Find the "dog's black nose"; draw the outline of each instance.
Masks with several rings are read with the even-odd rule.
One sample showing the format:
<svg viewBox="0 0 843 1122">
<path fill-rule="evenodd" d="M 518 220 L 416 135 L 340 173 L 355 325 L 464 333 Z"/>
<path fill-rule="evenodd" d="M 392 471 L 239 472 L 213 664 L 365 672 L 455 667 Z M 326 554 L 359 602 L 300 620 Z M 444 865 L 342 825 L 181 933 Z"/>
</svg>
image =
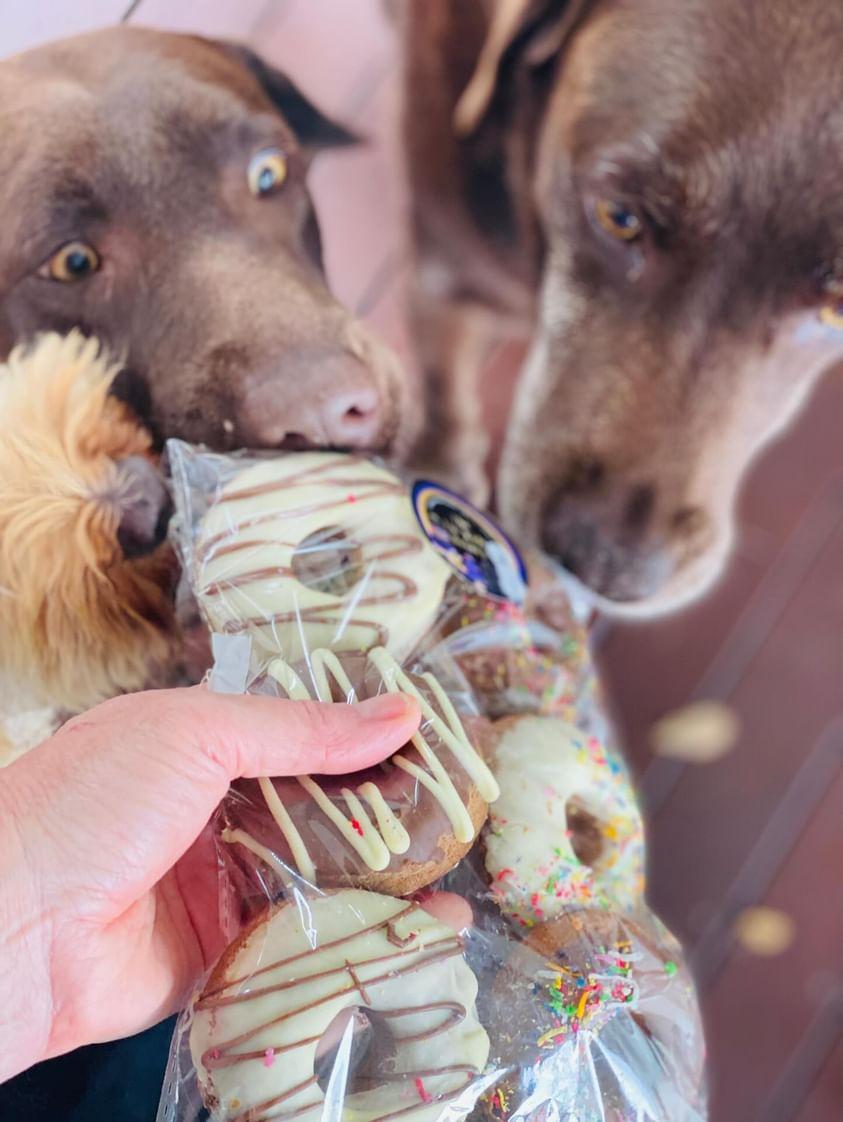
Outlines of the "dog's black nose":
<svg viewBox="0 0 843 1122">
<path fill-rule="evenodd" d="M 635 488 L 616 502 L 609 497 L 560 494 L 546 508 L 542 526 L 542 547 L 570 572 L 599 595 L 617 602 L 637 601 L 652 596 L 662 588 L 674 571 L 675 561 L 667 542 L 649 526 L 654 499 L 648 488 Z"/>
<path fill-rule="evenodd" d="M 172 499 L 162 477 L 151 462 L 139 456 L 132 456 L 118 462 L 120 477 L 119 498 L 120 520 L 116 538 L 125 556 L 129 560 L 150 553 L 164 540 L 173 511 Z"/>
</svg>

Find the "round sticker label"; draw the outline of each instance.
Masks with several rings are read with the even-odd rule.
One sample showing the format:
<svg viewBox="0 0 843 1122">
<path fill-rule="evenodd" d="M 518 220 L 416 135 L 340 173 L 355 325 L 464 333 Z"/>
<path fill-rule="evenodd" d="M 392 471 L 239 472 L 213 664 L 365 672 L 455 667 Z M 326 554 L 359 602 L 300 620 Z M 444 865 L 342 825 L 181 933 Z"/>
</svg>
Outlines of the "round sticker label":
<svg viewBox="0 0 843 1122">
<path fill-rule="evenodd" d="M 412 502 L 421 528 L 434 547 L 461 577 L 489 596 L 517 604 L 522 603 L 526 594 L 527 570 L 519 551 L 499 526 L 465 499 L 442 485 L 420 479 L 412 488 Z"/>
</svg>

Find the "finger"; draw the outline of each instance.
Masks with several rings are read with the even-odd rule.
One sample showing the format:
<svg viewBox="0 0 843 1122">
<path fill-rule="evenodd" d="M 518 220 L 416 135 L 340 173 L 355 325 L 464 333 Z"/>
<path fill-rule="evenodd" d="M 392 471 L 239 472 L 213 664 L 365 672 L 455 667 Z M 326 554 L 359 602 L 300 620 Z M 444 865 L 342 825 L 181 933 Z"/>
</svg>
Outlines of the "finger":
<svg viewBox="0 0 843 1122">
<path fill-rule="evenodd" d="M 36 840 L 31 857 L 40 861 L 44 878 L 54 877 L 56 891 L 84 893 L 84 901 L 97 909 L 125 907 L 158 881 L 196 839 L 233 778 L 240 775 L 295 774 L 330 769 L 341 772 L 370 765 L 402 747 L 419 723 L 417 704 L 396 694 L 354 706 L 296 702 L 263 697 L 222 696 L 195 689 L 137 694 L 115 699 L 68 723 L 60 732 L 5 771 L 3 791 L 26 836 Z"/>
<path fill-rule="evenodd" d="M 388 694 L 353 705 L 281 700 L 262 696 L 213 694 L 201 687 L 188 691 L 195 703 L 195 718 L 204 735 L 206 748 L 219 761 L 230 777 L 316 773 L 343 774 L 378 763 L 408 741 L 419 726 L 420 714 L 417 702 L 405 694 Z"/>
<path fill-rule="evenodd" d="M 420 902 L 424 910 L 459 933 L 473 924 L 473 915 L 470 905 L 462 898 L 454 893 L 446 892 L 434 892 L 423 897 Z"/>
</svg>

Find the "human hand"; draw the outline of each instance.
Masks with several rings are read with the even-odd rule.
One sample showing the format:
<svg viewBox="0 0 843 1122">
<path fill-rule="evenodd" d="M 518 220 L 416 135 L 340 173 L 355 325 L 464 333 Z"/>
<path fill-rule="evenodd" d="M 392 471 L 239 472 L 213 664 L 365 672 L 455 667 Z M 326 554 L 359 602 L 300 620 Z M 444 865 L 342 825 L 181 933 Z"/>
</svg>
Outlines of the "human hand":
<svg viewBox="0 0 843 1122">
<path fill-rule="evenodd" d="M 198 688 L 134 694 L 114 699 L 69 722 L 53 737 L 0 773 L 0 1068 L 0 1081 L 36 1062 L 85 1044 L 135 1033 L 173 1012 L 224 947 L 218 916 L 216 855 L 207 822 L 234 777 L 350 771 L 374 764 L 404 745 L 420 722 L 415 701 L 396 693 L 351 706 L 214 694 Z M 462 922 L 459 904 L 444 898 L 437 907 Z"/>
</svg>

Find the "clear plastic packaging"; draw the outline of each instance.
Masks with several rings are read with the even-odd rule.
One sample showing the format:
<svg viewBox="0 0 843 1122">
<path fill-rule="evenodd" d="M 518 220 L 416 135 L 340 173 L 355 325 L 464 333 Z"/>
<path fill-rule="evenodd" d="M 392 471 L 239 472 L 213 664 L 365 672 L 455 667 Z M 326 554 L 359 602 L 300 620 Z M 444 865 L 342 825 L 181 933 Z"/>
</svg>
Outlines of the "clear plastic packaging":
<svg viewBox="0 0 843 1122">
<path fill-rule="evenodd" d="M 483 516 L 441 488 L 423 501 L 377 463 L 327 453 L 218 456 L 175 442 L 169 449 L 177 501 L 178 536 L 188 583 L 213 633 L 214 663 L 208 688 L 350 702 L 394 689 L 415 693 L 423 713 L 418 735 L 380 768 L 334 780 L 319 776 L 239 782 L 216 814 L 223 927 L 232 942 L 179 1021 L 158 1122 L 268 1122 L 272 1119 L 439 1122 L 455 1118 L 585 1122 L 703 1122 L 703 1039 L 694 990 L 678 946 L 643 902 L 643 832 L 624 763 L 608 744 L 585 639 L 555 581 L 533 565 L 530 581 L 512 544 Z"/>
</svg>

